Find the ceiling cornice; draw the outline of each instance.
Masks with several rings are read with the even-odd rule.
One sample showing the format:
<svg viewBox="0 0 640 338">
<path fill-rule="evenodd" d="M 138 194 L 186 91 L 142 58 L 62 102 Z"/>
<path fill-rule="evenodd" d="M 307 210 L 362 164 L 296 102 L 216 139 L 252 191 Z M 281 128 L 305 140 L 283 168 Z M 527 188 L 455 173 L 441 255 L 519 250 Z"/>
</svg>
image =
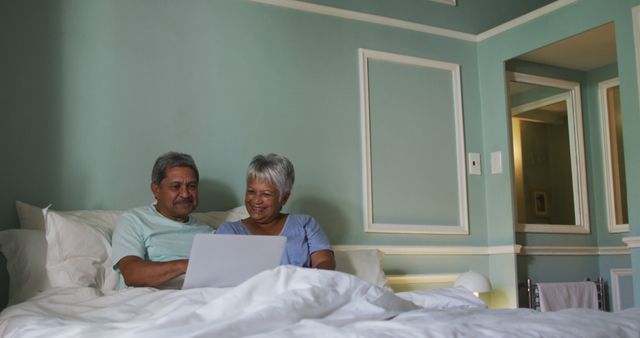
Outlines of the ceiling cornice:
<svg viewBox="0 0 640 338">
<path fill-rule="evenodd" d="M 466 41 L 479 42 L 499 34 L 566 6 L 576 2 L 578 0 L 557 0 L 536 10 L 476 35 L 443 28 L 376 15 L 364 13 L 327 6 L 303 2 L 296 0 L 250 0 L 254 2 L 324 15 L 377 24 L 436 35 Z"/>
</svg>

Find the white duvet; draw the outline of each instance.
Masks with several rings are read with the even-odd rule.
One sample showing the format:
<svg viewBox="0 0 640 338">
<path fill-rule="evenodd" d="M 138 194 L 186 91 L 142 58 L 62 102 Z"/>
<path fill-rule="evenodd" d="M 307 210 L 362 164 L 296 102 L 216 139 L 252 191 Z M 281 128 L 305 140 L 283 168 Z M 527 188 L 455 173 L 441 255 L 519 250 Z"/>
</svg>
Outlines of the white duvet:
<svg viewBox="0 0 640 338">
<path fill-rule="evenodd" d="M 208 288 L 184 290 L 158 290 L 151 288 L 130 288 L 104 295 L 99 290 L 88 288 L 61 288 L 51 289 L 26 302 L 9 307 L 0 314 L 0 336 L 7 337 L 271 337 L 453 337 L 457 336 L 478 337 L 640 337 L 640 309 L 631 309 L 617 314 L 578 309 L 541 313 L 525 309 L 489 310 L 468 291 L 453 288 L 431 291 L 395 294 L 385 289 L 377 287 L 345 273 L 282 266 L 262 273 L 234 288 L 220 289 Z"/>
</svg>

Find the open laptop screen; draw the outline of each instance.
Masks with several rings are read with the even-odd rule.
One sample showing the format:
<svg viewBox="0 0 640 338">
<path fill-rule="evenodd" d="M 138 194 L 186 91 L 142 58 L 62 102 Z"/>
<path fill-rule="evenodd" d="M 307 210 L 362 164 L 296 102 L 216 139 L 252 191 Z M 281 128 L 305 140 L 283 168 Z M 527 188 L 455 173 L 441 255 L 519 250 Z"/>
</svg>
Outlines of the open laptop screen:
<svg viewBox="0 0 640 338">
<path fill-rule="evenodd" d="M 286 245 L 286 237 L 279 236 L 235 235 L 195 234 L 193 242 L 189 262 L 182 289 L 205 287 L 232 287 L 263 271 L 277 267 L 280 263 Z"/>
</svg>

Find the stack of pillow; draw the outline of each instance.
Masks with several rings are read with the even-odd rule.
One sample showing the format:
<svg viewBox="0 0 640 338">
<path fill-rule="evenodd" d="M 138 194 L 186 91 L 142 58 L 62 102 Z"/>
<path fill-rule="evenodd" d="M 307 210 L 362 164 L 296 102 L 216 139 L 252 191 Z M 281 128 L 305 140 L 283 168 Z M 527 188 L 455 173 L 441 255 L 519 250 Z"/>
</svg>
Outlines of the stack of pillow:
<svg viewBox="0 0 640 338">
<path fill-rule="evenodd" d="M 123 211 L 111 210 L 54 211 L 49 207 L 43 209 L 17 200 L 16 207 L 21 228 L 0 231 L 0 250 L 6 258 L 10 280 L 9 305 L 24 301 L 50 287 L 91 287 L 103 291 L 114 290 L 118 283 L 118 273 L 112 269 L 111 252 L 111 236 L 115 227 L 115 221 Z M 377 250 L 336 251 L 337 270 L 355 275 L 364 280 L 381 287 L 387 287 L 387 280 L 380 266 L 381 253 Z M 192 214 L 196 219 L 215 228 L 227 221 L 234 221 L 248 217 L 244 205 L 227 211 L 212 211 Z"/>
</svg>

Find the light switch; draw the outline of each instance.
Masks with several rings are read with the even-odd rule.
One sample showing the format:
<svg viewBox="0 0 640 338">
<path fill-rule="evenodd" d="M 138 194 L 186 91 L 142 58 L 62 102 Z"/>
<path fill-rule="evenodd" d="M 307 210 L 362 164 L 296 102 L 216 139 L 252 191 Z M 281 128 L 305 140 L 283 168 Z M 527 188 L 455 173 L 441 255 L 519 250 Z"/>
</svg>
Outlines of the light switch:
<svg viewBox="0 0 640 338">
<path fill-rule="evenodd" d="M 472 175 L 481 175 L 481 171 L 480 154 L 478 153 L 469 153 L 468 156 L 468 160 L 469 174 Z"/>
<path fill-rule="evenodd" d="M 501 151 L 496 151 L 491 153 L 491 173 L 494 174 L 499 174 L 503 172 L 502 167 Z"/>
</svg>

